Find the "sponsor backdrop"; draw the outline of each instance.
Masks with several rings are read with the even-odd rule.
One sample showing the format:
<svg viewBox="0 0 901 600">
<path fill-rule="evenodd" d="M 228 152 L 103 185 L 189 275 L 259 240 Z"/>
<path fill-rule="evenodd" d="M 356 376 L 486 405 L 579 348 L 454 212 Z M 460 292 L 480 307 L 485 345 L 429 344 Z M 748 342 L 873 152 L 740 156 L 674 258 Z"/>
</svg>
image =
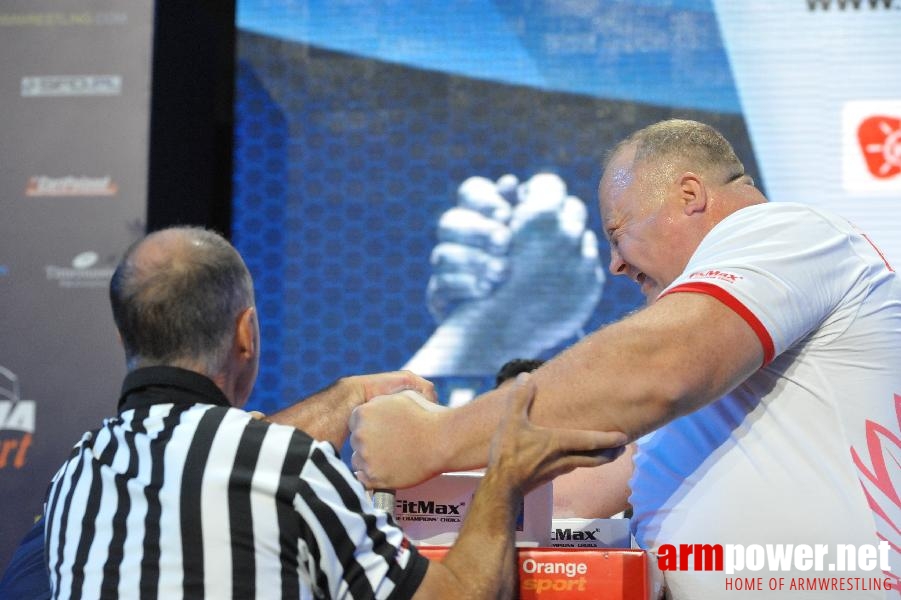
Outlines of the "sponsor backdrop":
<svg viewBox="0 0 901 600">
<path fill-rule="evenodd" d="M 121 251 L 143 232 L 146 197 L 152 3 L 85 0 L 5 0 L 0 7 L 0 116 L 5 133 L 0 139 L 0 342 L 0 569 L 5 567 L 11 553 L 42 508 L 41 503 L 50 477 L 83 432 L 96 427 L 101 416 L 110 414 L 125 369 L 108 306 L 108 281 Z"/>
<path fill-rule="evenodd" d="M 897 75 L 901 5 L 897 0 L 787 0 L 783 2 L 716 0 L 513 0 L 423 1 L 412 11 L 405 3 L 346 0 L 239 0 L 233 232 L 255 275 L 264 330 L 264 362 L 252 405 L 269 412 L 347 374 L 410 367 L 436 380 L 444 403 L 464 402 L 493 383 L 493 372 L 509 357 L 550 356 L 595 327 L 625 315 L 642 301 L 632 283 L 622 278 L 592 274 L 593 266 L 607 267 L 609 246 L 586 232 L 559 196 L 573 195 L 586 203 L 588 230 L 600 232 L 595 193 L 605 150 L 632 130 L 666 117 L 688 117 L 710 122 L 730 137 L 752 175 L 773 201 L 802 201 L 835 209 L 857 223 L 896 262 L 901 261 L 901 79 Z M 470 265 L 469 278 L 455 278 L 448 273 L 462 264 Z M 472 235 L 479 231 L 493 232 L 481 246 Z M 556 174 L 554 179 L 528 180 L 541 171 Z M 496 191 L 515 206 L 497 207 Z M 516 187 L 505 174 L 536 185 Z M 451 211 L 459 202 L 481 210 Z"/>
<path fill-rule="evenodd" d="M 436 379 L 444 403 L 463 402 L 492 384 L 494 371 L 509 357 L 552 355 L 585 333 L 638 307 L 641 298 L 630 282 L 603 274 L 610 252 L 599 231 L 595 191 L 605 150 L 633 129 L 671 115 L 706 120 L 727 134 L 770 199 L 803 201 L 836 209 L 854 220 L 897 263 L 901 258 L 901 80 L 897 76 L 901 6 L 897 0 L 788 0 L 781 2 L 714 0 L 518 0 L 406 3 L 353 0 L 239 0 L 235 124 L 233 236 L 256 278 L 264 338 L 263 367 L 251 407 L 270 412 L 345 375 L 409 367 Z M 0 299 L 0 568 L 37 513 L 48 479 L 79 434 L 109 413 L 124 371 L 105 292 L 117 256 L 144 228 L 153 6 L 148 3 L 89 0 L 6 0 L 0 9 L 0 116 L 6 132 L 0 141 Z"/>
</svg>

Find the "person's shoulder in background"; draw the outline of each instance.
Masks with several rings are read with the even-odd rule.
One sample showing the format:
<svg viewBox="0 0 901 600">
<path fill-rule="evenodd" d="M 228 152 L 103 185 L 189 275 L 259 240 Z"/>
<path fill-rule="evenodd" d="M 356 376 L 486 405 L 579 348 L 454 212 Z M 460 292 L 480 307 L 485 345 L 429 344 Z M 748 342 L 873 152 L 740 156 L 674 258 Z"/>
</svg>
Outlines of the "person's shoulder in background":
<svg viewBox="0 0 901 600">
<path fill-rule="evenodd" d="M 51 598 L 49 575 L 44 559 L 44 520 L 42 516 L 28 532 L 15 551 L 5 572 L 0 580 L 0 600 L 43 600 Z"/>
</svg>

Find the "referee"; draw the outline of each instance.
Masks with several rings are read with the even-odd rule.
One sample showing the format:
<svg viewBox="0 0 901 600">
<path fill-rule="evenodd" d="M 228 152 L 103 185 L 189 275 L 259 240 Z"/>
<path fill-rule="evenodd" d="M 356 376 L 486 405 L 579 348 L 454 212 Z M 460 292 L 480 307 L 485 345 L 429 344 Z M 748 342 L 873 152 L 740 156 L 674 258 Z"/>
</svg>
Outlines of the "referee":
<svg viewBox="0 0 901 600">
<path fill-rule="evenodd" d="M 130 248 L 113 275 L 110 292 L 113 314 L 124 345 L 128 369 L 116 415 L 83 436 L 52 480 L 45 506 L 45 556 L 53 598 L 499 598 L 516 593 L 513 535 L 514 512 L 524 492 L 564 470 L 606 462 L 596 450 L 620 443 L 620 435 L 535 428 L 526 417 L 535 390 L 526 379 L 513 389 L 506 427 L 500 427 L 489 467 L 457 543 L 441 564 L 422 558 L 385 513 L 374 508 L 358 481 L 334 452 L 347 436 L 347 421 L 353 408 L 375 396 L 411 389 L 431 395 L 431 384 L 407 372 L 351 377 L 264 421 L 242 410 L 255 382 L 260 351 L 251 277 L 237 251 L 221 236 L 203 229 L 179 227 L 154 232 Z"/>
</svg>

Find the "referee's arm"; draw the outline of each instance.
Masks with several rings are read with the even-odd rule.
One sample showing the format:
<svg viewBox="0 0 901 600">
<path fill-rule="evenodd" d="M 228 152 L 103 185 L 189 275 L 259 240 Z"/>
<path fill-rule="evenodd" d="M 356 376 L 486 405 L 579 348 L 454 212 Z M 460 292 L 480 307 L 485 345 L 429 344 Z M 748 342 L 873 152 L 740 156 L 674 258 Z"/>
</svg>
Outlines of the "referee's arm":
<svg viewBox="0 0 901 600">
<path fill-rule="evenodd" d="M 417 600 L 450 599 L 491 599 L 515 597 L 518 587 L 515 553 L 515 520 L 523 495 L 536 486 L 576 467 L 597 466 L 609 462 L 610 458 L 601 451 L 625 443 L 626 438 L 623 434 L 576 430 L 552 429 L 534 426 L 528 420 L 528 412 L 536 390 L 527 374 L 521 374 L 507 393 L 507 412 L 493 440 L 488 467 L 474 498 L 456 543 L 441 562 L 432 561 L 413 598 Z"/>
<path fill-rule="evenodd" d="M 330 442 L 336 448 L 341 448 L 349 436 L 348 423 L 353 409 L 377 396 L 396 393 L 406 390 L 413 390 L 435 403 L 437 399 L 433 384 L 427 380 L 409 371 L 396 371 L 340 378 L 330 386 L 282 410 L 267 417 L 268 421 L 292 426 L 303 431 L 315 439 Z"/>
</svg>

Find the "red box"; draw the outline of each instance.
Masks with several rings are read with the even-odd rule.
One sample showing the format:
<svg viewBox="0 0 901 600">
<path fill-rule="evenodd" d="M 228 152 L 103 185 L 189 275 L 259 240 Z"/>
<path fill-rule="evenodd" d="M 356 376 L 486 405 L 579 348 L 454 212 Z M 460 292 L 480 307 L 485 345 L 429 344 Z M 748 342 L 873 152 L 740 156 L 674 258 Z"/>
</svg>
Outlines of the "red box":
<svg viewBox="0 0 901 600">
<path fill-rule="evenodd" d="M 652 597 L 652 586 L 647 553 L 641 550 L 617 549 L 517 548 L 521 600 L 591 599 L 596 600 L 647 600 Z M 419 551 L 427 558 L 440 560 L 450 549 L 446 547 L 420 547 Z"/>
</svg>

